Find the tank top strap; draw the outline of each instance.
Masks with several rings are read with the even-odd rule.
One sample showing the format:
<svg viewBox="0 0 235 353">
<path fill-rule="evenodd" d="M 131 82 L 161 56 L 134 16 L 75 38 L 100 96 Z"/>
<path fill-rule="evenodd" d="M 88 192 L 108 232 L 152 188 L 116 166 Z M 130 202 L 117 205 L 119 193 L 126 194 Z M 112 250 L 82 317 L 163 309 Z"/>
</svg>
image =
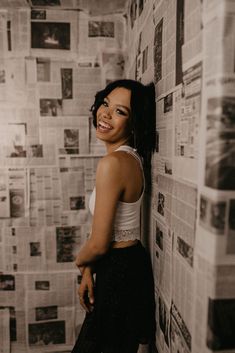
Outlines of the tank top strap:
<svg viewBox="0 0 235 353">
<path fill-rule="evenodd" d="M 137 150 L 130 146 L 126 145 L 122 145 L 115 150 L 116 151 L 124 151 L 130 154 L 140 162 L 141 168 L 143 168 L 142 161 L 142 160 L 138 153 L 137 154 Z"/>
</svg>

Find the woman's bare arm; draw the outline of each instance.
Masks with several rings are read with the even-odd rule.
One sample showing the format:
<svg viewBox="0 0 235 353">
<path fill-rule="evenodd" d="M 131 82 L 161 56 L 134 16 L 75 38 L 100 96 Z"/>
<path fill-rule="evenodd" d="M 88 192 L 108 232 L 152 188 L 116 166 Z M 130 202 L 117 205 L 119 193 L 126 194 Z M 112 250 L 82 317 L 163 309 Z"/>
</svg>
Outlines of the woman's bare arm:
<svg viewBox="0 0 235 353">
<path fill-rule="evenodd" d="M 96 260 L 107 252 L 110 246 L 112 233 L 113 225 L 117 203 L 124 188 L 124 184 L 121 175 L 121 167 L 118 155 L 110 154 L 101 159 L 98 165 L 96 176 L 96 197 L 94 214 L 93 218 L 91 235 L 78 254 L 76 260 L 76 266 L 81 266 L 86 265 Z"/>
</svg>

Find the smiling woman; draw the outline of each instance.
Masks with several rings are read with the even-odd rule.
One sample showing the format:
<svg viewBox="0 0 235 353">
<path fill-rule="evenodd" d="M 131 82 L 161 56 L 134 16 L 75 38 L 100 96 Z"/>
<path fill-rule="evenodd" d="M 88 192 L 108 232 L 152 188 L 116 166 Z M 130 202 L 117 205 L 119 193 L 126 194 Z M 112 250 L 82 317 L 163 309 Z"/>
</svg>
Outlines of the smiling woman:
<svg viewBox="0 0 235 353">
<path fill-rule="evenodd" d="M 99 139 L 105 142 L 108 152 L 110 149 L 115 151 L 115 142 L 119 145 L 127 142 L 131 133 L 130 114 L 131 109 L 130 104 L 131 91 L 125 88 L 121 87 L 117 87 L 106 97 L 100 106 L 97 111 L 97 121 L 96 123 L 97 127 L 96 134 Z"/>
<path fill-rule="evenodd" d="M 140 241 L 140 209 L 145 187 L 145 178 L 142 163 L 148 164 L 152 153 L 155 147 L 155 113 L 155 94 L 153 85 L 145 86 L 139 82 L 131 80 L 119 80 L 111 83 L 103 90 L 97 93 L 92 107 L 93 121 L 96 131 L 97 138 L 103 141 L 106 147 L 107 153 L 99 162 L 96 175 L 96 184 L 91 196 L 89 206 L 93 216 L 91 233 L 88 239 L 76 257 L 76 263 L 82 274 L 82 279 L 79 289 L 79 296 L 81 304 L 87 312 L 81 331 L 72 353 L 136 353 L 140 343 L 147 344 L 154 340 L 155 320 L 154 286 L 150 258 Z M 93 276 L 96 272 L 95 283 Z"/>
</svg>

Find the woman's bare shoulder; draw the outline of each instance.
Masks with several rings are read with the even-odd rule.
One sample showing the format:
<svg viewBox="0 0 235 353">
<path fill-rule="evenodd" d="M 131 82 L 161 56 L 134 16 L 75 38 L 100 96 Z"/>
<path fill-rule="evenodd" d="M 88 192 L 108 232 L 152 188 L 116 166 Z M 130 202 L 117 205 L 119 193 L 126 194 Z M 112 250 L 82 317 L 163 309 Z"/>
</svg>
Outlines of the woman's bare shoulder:
<svg viewBox="0 0 235 353">
<path fill-rule="evenodd" d="M 99 160 L 97 168 L 97 177 L 108 178 L 113 178 L 113 177 L 117 178 L 121 171 L 122 167 L 122 165 L 120 157 L 117 152 L 114 152 L 107 155 L 106 155 Z"/>
<path fill-rule="evenodd" d="M 120 182 L 121 180 L 119 179 L 127 179 L 125 178 L 129 176 L 128 175 L 132 176 L 134 172 L 138 170 L 139 168 L 139 164 L 133 156 L 132 156 L 128 153 L 124 151 L 116 151 L 102 157 L 98 163 L 97 170 L 97 177 L 105 178 L 107 175 L 107 178 L 112 178 L 117 179 L 118 177 Z"/>
<path fill-rule="evenodd" d="M 99 160 L 98 165 L 99 168 L 107 168 L 109 167 L 114 168 L 118 168 L 120 167 L 121 157 L 118 152 L 113 152 L 104 156 Z"/>
</svg>

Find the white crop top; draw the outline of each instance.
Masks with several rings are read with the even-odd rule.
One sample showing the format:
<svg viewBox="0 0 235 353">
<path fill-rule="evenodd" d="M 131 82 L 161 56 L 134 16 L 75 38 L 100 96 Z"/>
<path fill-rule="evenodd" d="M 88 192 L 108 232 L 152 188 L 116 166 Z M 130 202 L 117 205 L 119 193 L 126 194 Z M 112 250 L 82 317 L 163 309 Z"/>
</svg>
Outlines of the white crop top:
<svg viewBox="0 0 235 353">
<path fill-rule="evenodd" d="M 112 241 L 126 241 L 131 240 L 140 239 L 140 209 L 145 187 L 144 174 L 143 172 L 143 181 L 144 181 L 143 190 L 139 199 L 135 202 L 130 203 L 119 201 L 118 202 L 117 208 L 115 216 L 113 234 Z M 124 145 L 119 147 L 116 151 L 124 151 L 131 154 L 135 158 L 139 161 L 142 171 L 143 171 L 142 162 L 140 157 L 137 153 L 136 150 L 129 146 Z M 96 192 L 95 188 L 94 188 L 89 201 L 89 208 L 93 216 L 94 213 Z"/>
</svg>

